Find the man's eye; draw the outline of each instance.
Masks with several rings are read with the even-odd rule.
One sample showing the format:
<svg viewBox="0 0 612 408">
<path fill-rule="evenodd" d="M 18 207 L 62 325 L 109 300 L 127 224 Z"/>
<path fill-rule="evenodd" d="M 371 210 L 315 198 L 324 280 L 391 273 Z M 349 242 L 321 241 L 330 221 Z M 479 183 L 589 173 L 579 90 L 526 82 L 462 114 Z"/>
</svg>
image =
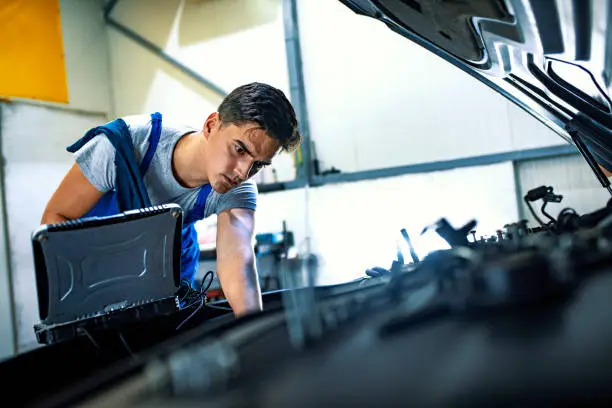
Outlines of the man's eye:
<svg viewBox="0 0 612 408">
<path fill-rule="evenodd" d="M 251 176 L 257 173 L 263 168 L 265 167 L 265 165 L 257 163 L 255 163 L 251 168 L 250 172 L 250 176 Z"/>
<path fill-rule="evenodd" d="M 245 151 L 243 147 L 238 144 L 235 144 L 234 147 L 235 147 L 235 151 L 240 154 L 244 153 Z"/>
</svg>

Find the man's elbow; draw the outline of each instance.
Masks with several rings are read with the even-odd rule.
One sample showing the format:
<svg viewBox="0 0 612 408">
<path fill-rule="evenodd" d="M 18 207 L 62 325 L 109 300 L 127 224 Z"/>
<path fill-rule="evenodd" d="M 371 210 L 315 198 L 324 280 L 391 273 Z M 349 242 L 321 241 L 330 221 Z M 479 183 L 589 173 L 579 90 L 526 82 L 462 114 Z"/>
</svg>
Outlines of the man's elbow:
<svg viewBox="0 0 612 408">
<path fill-rule="evenodd" d="M 56 212 L 50 211 L 45 211 L 42 216 L 41 219 L 41 225 L 51 224 L 55 224 L 67 221 L 69 220 L 68 218 Z"/>
<path fill-rule="evenodd" d="M 242 302 L 229 302 L 236 317 L 242 317 L 248 315 L 255 314 L 263 311 L 263 304 L 261 294 L 260 292 L 251 292 L 242 299 Z"/>
<path fill-rule="evenodd" d="M 230 252 L 222 251 L 218 252 L 217 263 L 217 271 L 224 294 L 236 316 L 240 316 L 262 310 L 262 302 L 258 276 L 256 268 L 254 255 L 248 251 L 236 251 L 237 248 L 232 248 L 235 250 Z"/>
</svg>

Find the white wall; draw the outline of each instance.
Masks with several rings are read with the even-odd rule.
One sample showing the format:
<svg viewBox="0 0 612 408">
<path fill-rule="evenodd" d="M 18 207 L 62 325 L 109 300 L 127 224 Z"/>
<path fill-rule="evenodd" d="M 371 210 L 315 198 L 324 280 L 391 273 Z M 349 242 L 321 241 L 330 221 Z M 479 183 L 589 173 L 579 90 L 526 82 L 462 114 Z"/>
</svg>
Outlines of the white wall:
<svg viewBox="0 0 612 408">
<path fill-rule="evenodd" d="M 311 130 L 323 168 L 334 166 L 346 172 L 443 160 L 563 143 L 562 139 L 533 118 L 483 84 L 439 57 L 387 28 L 383 23 L 354 13 L 338 1 L 316 0 L 300 0 L 299 17 L 303 62 Z"/>
<path fill-rule="evenodd" d="M 39 224 L 44 206 L 72 162 L 72 156 L 65 151 L 66 146 L 74 142 L 91 127 L 105 122 L 111 109 L 110 71 L 108 54 L 107 33 L 102 14 L 103 0 L 61 0 L 60 8 L 69 98 L 69 104 L 54 104 L 23 100 L 2 104 L 2 143 L 6 205 L 9 251 L 7 258 L 0 256 L 0 261 L 10 264 L 15 300 L 16 328 L 19 352 L 37 346 L 32 326 L 38 321 L 38 305 L 29 235 Z M 3 299 L 0 303 L 0 324 L 3 329 L 10 327 L 6 317 L 11 310 L 5 303 L 4 291 L 0 289 Z M 5 349 L 3 345 L 10 337 L 2 335 L 0 354 Z M 7 278 L 4 273 L 0 275 L 0 287 Z"/>
<path fill-rule="evenodd" d="M 13 320 L 14 316 L 14 308 L 12 292 L 12 283 L 10 271 L 10 263 L 8 250 L 9 241 L 6 233 L 7 229 L 5 215 L 5 201 L 0 198 L 0 361 L 11 356 L 16 352 L 15 329 Z M 2 116 L 2 106 L 0 103 L 0 124 Z M 0 126 L 0 139 L 2 136 L 2 129 Z M 1 191 L 0 193 L 4 197 L 5 191 Z"/>
<path fill-rule="evenodd" d="M 516 221 L 518 217 L 513 169 L 511 162 L 494 165 L 468 168 L 353 183 L 337 184 L 283 193 L 268 194 L 260 198 L 257 220 L 259 230 L 279 231 L 282 220 L 286 220 L 289 229 L 295 232 L 297 248 L 303 253 L 306 237 L 311 236 L 311 249 L 320 256 L 321 268 L 317 284 L 328 284 L 344 282 L 363 276 L 367 267 L 377 266 L 389 267 L 396 254 L 396 241 L 401 239 L 400 230 L 405 227 L 413 239 L 418 252 L 422 255 L 436 248 L 442 241 L 429 234 L 419 238 L 421 230 L 444 216 L 457 228 L 472 219 L 478 220 L 477 233 L 484 235 L 493 234 L 506 223 Z"/>
<path fill-rule="evenodd" d="M 111 98 L 110 75 L 107 38 L 107 32 L 102 13 L 103 0 L 60 0 L 60 6 L 62 30 L 69 96 L 69 108 L 108 114 L 111 109 Z"/>
<path fill-rule="evenodd" d="M 10 249 L 10 259 L 15 295 L 19 345 L 20 349 L 31 347 L 34 341 L 32 326 L 38 319 L 38 307 L 30 242 L 29 238 L 31 233 L 39 224 L 43 209 L 55 188 L 72 163 L 72 156 L 65 151 L 65 147 L 73 142 L 87 129 L 104 121 L 105 117 L 79 114 L 42 107 L 16 104 L 3 106 L 2 129 L 2 148 L 5 159 L 5 192 L 7 199 L 7 214 Z"/>
<path fill-rule="evenodd" d="M 44 207 L 62 178 L 73 162 L 72 155 L 64 149 L 79 138 L 87 129 L 101 124 L 106 120 L 106 116 L 84 114 L 36 106 L 4 104 L 2 111 L 2 149 L 4 156 L 4 185 L 7 202 L 6 207 L 11 270 L 13 279 L 19 351 L 23 351 L 37 345 L 32 326 L 39 321 L 37 296 L 30 235 L 39 226 Z"/>
<path fill-rule="evenodd" d="M 197 1 L 166 0 L 162 1 L 138 0 L 127 0 L 119 3 L 112 14 L 113 18 L 162 48 L 170 55 L 228 92 L 240 85 L 254 81 L 265 82 L 282 89 L 290 98 L 285 49 L 282 12 L 282 2 L 278 0 L 219 0 Z M 222 98 L 160 58 L 113 29 L 109 27 L 109 38 L 112 72 L 114 115 L 119 116 L 157 111 L 174 116 L 194 126 L 201 126 L 208 115 L 216 110 Z M 279 180 L 287 180 L 295 178 L 291 155 L 283 155 L 275 165 Z M 272 174 L 266 174 L 268 180 L 272 181 Z"/>
</svg>

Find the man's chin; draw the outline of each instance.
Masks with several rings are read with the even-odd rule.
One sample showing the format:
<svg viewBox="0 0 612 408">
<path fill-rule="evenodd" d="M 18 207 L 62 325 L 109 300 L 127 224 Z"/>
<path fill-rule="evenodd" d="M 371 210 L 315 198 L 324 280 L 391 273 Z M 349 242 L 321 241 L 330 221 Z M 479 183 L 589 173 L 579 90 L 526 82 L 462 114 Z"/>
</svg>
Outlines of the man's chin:
<svg viewBox="0 0 612 408">
<path fill-rule="evenodd" d="M 217 181 L 211 184 L 211 186 L 214 191 L 220 194 L 223 194 L 228 192 L 232 187 L 228 185 L 222 181 Z"/>
</svg>

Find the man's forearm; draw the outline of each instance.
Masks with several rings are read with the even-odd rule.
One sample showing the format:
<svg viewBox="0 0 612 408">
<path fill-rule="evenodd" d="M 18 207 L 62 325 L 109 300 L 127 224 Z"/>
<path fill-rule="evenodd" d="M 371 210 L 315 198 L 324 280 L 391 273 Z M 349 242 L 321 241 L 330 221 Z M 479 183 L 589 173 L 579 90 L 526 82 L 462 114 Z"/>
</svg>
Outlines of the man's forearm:
<svg viewBox="0 0 612 408">
<path fill-rule="evenodd" d="M 253 312 L 257 312 L 262 310 L 262 298 L 256 268 L 254 262 L 236 257 L 232 259 L 227 259 L 218 263 L 218 274 L 224 294 L 236 316 L 241 316 Z"/>
</svg>

